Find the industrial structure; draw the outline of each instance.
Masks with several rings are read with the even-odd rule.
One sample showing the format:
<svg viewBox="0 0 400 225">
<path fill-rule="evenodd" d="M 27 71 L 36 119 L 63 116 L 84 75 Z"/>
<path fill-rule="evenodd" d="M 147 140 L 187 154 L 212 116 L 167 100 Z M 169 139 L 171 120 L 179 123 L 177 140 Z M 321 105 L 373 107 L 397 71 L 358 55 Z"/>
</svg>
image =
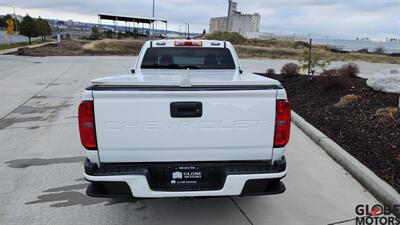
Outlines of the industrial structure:
<svg viewBox="0 0 400 225">
<path fill-rule="evenodd" d="M 237 11 L 237 2 L 233 2 L 232 0 L 229 0 L 228 13 L 228 17 L 216 17 L 210 19 L 209 32 L 211 33 L 217 31 L 222 31 L 237 32 L 245 36 L 254 36 L 254 33 L 259 33 L 260 21 L 260 14 L 257 13 L 253 14 L 243 14 L 239 11 Z"/>
<path fill-rule="evenodd" d="M 154 18 L 140 17 L 122 16 L 118 15 L 102 14 L 98 14 L 98 25 L 101 30 L 104 30 L 104 27 L 108 27 L 110 26 L 105 26 L 102 24 L 102 20 L 106 20 L 113 21 L 113 27 L 115 31 L 117 31 L 118 23 L 118 21 L 126 23 L 124 25 L 126 31 L 132 31 L 132 33 L 135 29 L 142 30 L 153 30 L 152 25 L 154 25 L 154 23 L 161 22 L 165 24 L 165 31 L 166 33 L 168 28 L 167 24 L 168 24 L 167 20 L 160 19 Z"/>
</svg>

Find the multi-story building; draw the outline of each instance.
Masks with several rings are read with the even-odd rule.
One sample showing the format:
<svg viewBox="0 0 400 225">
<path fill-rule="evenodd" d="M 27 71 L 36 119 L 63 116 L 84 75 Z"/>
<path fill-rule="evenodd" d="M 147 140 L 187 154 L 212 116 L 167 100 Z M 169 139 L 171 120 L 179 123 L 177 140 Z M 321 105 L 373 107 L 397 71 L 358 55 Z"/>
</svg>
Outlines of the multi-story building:
<svg viewBox="0 0 400 225">
<path fill-rule="evenodd" d="M 260 25 L 260 14 L 257 13 L 253 14 L 243 14 L 237 10 L 237 2 L 233 2 L 232 0 L 229 0 L 228 13 L 228 17 L 218 17 L 210 19 L 210 23 L 209 32 L 211 33 L 215 31 L 222 31 L 237 32 L 245 36 L 249 33 L 258 33 Z"/>
</svg>

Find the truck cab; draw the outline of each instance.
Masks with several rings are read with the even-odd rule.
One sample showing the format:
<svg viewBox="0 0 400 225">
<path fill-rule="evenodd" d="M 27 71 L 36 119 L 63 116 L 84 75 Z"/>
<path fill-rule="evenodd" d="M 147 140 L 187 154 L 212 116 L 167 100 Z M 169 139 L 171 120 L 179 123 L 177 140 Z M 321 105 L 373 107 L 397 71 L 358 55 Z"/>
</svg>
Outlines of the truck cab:
<svg viewBox="0 0 400 225">
<path fill-rule="evenodd" d="M 106 77 L 93 80 L 85 90 L 78 112 L 80 136 L 87 157 L 84 167 L 84 177 L 91 183 L 87 189 L 87 195 L 97 197 L 139 197 L 148 198 L 171 197 L 222 196 L 266 194 L 277 194 L 285 192 L 285 187 L 281 180 L 286 174 L 285 145 L 289 142 L 290 126 L 290 108 L 285 91 L 278 81 L 243 71 L 234 48 L 229 42 L 212 40 L 157 40 L 145 42 L 132 70 L 132 74 Z"/>
</svg>

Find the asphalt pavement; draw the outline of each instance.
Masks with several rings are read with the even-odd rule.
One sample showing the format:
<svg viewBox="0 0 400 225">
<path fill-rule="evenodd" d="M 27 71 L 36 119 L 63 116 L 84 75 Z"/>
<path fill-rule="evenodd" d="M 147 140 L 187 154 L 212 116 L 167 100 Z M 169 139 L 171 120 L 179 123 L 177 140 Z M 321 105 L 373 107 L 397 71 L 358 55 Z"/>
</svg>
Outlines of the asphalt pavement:
<svg viewBox="0 0 400 225">
<path fill-rule="evenodd" d="M 355 218 L 355 205 L 378 203 L 376 199 L 339 165 L 294 125 L 287 151 L 288 175 L 284 180 L 287 190 L 284 194 L 274 196 L 230 197 L 195 199 L 168 198 L 164 199 L 120 199 L 92 198 L 83 194 L 88 183 L 83 179 L 83 169 L 84 151 L 80 144 L 77 123 L 77 109 L 83 89 L 91 79 L 116 74 L 127 74 L 136 57 L 38 57 L 0 56 L 0 224 L 175 224 L 260 224 L 327 224 Z M 261 62 L 257 60 L 242 60 L 243 68 L 251 70 Z M 353 220 L 343 224 L 355 224 Z M 268 66 L 268 60 L 261 61 Z"/>
</svg>

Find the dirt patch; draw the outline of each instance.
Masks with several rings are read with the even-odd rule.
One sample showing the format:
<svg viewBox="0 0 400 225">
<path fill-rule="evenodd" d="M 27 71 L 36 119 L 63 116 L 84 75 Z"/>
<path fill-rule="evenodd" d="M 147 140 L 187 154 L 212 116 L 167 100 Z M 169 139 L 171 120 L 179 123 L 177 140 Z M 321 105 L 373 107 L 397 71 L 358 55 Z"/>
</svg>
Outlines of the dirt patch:
<svg viewBox="0 0 400 225">
<path fill-rule="evenodd" d="M 141 40 L 127 39 L 119 40 L 109 39 L 105 39 L 103 40 L 99 40 L 88 43 L 83 46 L 83 51 L 88 54 L 99 55 L 138 55 L 139 52 L 145 41 Z"/>
<path fill-rule="evenodd" d="M 389 94 L 375 91 L 366 85 L 366 80 L 362 78 L 353 78 L 349 80 L 350 84 L 345 87 L 326 90 L 321 89 L 315 79 L 305 76 L 299 76 L 285 77 L 278 75 L 264 75 L 278 80 L 282 83 L 286 90 L 293 109 L 295 111 L 309 122 L 331 138 L 380 177 L 390 184 L 398 191 L 400 191 L 400 116 L 392 110 L 387 109 L 397 108 L 400 95 L 396 94 Z M 348 95 L 358 96 L 356 101 L 352 101 L 341 108 L 333 106 L 340 101 L 340 99 Z M 377 111 L 381 115 L 385 114 L 386 119 L 382 119 L 382 116 L 377 116 Z"/>
<path fill-rule="evenodd" d="M 145 40 L 125 39 L 118 40 L 116 39 L 112 39 L 96 40 L 96 41 L 76 39 L 70 39 L 61 41 L 60 45 L 55 44 L 51 44 L 44 46 L 32 49 L 29 55 L 32 56 L 82 56 L 105 55 L 137 55 L 139 52 Z M 16 53 L 10 53 L 15 55 Z"/>
<path fill-rule="evenodd" d="M 82 49 L 83 45 L 89 42 L 90 41 L 83 40 L 74 39 L 70 40 L 64 40 L 59 44 L 61 45 L 54 44 L 50 44 L 40 47 L 32 49 L 30 55 L 33 56 L 71 56 L 82 55 L 84 54 Z"/>
</svg>

